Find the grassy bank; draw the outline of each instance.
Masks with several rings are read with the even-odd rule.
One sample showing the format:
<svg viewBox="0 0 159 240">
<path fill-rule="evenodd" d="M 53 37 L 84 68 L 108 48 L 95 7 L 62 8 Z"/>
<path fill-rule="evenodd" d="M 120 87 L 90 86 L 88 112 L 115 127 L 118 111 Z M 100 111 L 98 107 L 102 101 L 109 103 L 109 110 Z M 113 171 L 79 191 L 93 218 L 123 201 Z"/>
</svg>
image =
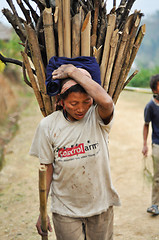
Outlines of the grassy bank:
<svg viewBox="0 0 159 240">
<path fill-rule="evenodd" d="M 4 75 L 4 82 L 7 81 L 7 84 L 3 84 L 1 87 L 1 97 L 0 102 L 1 108 L 0 129 L 0 170 L 2 169 L 5 163 L 5 160 L 6 146 L 10 140 L 14 137 L 17 132 L 19 128 L 19 122 L 18 122 L 20 117 L 21 111 L 24 110 L 31 100 L 33 96 L 32 89 L 31 89 L 25 84 L 21 81 L 16 80 L 20 77 L 16 75 L 17 74 L 21 74 L 17 72 L 16 74 L 15 75 L 15 79 L 11 79 L 9 75 L 5 74 L 0 76 L 3 77 Z M 10 90 L 8 88 L 11 86 Z"/>
</svg>

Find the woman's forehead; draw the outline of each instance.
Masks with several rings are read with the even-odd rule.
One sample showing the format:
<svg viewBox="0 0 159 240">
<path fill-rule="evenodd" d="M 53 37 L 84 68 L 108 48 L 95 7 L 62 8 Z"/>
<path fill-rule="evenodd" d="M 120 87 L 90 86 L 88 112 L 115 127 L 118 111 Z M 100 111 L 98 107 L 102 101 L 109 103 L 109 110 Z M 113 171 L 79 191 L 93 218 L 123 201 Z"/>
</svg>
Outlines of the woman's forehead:
<svg viewBox="0 0 159 240">
<path fill-rule="evenodd" d="M 91 98 L 91 96 L 86 93 L 80 92 L 71 92 L 70 94 L 69 92 L 68 98 L 67 96 L 66 100 L 71 101 L 83 101 Z"/>
</svg>

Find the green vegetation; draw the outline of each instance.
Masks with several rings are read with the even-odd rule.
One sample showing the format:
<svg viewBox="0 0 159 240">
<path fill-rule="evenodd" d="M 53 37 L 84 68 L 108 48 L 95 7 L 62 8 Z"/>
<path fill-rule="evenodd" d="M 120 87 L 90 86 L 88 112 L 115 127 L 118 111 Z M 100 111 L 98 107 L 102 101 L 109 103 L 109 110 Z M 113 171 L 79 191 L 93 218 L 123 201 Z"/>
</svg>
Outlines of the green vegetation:
<svg viewBox="0 0 159 240">
<path fill-rule="evenodd" d="M 25 48 L 23 46 L 19 44 L 20 41 L 18 37 L 15 32 L 12 35 L 11 39 L 8 41 L 0 40 L 0 53 L 4 56 L 8 58 L 14 58 L 12 59 L 22 60 L 22 57 L 20 52 Z M 0 72 L 3 72 L 5 70 L 5 66 L 6 68 L 10 67 L 10 64 L 5 65 L 1 60 L 0 62 Z M 19 66 L 13 65 L 15 66 L 11 65 L 13 66 L 15 70 L 19 70 Z"/>
<path fill-rule="evenodd" d="M 20 60 L 22 59 L 20 51 L 24 50 L 24 47 L 18 43 L 20 42 L 20 41 L 18 37 L 15 32 L 12 35 L 11 39 L 8 41 L 0 40 L 0 50 L 3 55 L 7 57 L 16 59 Z"/>
<path fill-rule="evenodd" d="M 156 67 L 152 69 L 146 69 L 142 68 L 136 76 L 132 79 L 128 85 L 129 86 L 134 87 L 149 88 L 149 84 L 151 76 L 154 75 L 159 74 L 159 66 Z"/>
</svg>

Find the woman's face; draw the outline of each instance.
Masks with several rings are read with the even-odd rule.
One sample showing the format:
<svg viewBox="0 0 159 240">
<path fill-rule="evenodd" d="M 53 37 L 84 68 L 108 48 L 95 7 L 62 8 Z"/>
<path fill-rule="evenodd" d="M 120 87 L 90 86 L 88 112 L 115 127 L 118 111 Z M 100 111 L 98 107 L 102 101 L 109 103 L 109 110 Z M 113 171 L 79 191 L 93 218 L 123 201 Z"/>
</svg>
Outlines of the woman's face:
<svg viewBox="0 0 159 240">
<path fill-rule="evenodd" d="M 157 94 L 159 94 L 159 80 L 157 83 Z"/>
<path fill-rule="evenodd" d="M 73 92 L 68 95 L 68 96 L 63 102 L 64 106 L 64 110 L 66 110 L 68 119 L 72 121 L 79 120 L 81 120 L 85 115 L 90 107 L 93 103 L 93 98 L 91 97 L 86 93 L 77 92 Z"/>
</svg>

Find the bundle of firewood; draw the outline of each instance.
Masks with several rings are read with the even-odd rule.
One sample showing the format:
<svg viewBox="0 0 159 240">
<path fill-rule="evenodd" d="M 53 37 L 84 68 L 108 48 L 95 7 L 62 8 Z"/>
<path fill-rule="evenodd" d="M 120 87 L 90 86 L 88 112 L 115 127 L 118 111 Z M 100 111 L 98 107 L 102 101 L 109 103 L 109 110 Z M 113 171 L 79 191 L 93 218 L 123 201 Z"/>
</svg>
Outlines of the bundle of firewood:
<svg viewBox="0 0 159 240">
<path fill-rule="evenodd" d="M 54 111 L 54 98 L 47 95 L 45 83 L 46 75 L 46 67 L 50 58 L 54 56 L 76 57 L 81 56 L 94 56 L 100 66 L 102 86 L 112 97 L 115 104 L 121 92 L 130 80 L 136 75 L 137 70 L 127 79 L 130 69 L 135 58 L 145 33 L 145 25 L 140 26 L 140 22 L 143 15 L 140 11 L 135 10 L 133 14 L 129 14 L 135 0 L 121 0 L 119 7 L 116 8 L 116 1 L 112 0 L 112 10 L 107 15 L 106 6 L 106 2 L 102 0 L 32 0 L 37 7 L 35 11 L 29 0 L 16 0 L 23 14 L 25 19 L 19 17 L 12 0 L 6 0 L 12 11 L 3 8 L 3 13 L 7 19 L 11 24 L 22 42 L 24 49 L 22 53 L 23 61 L 22 65 L 24 78 L 26 83 L 33 88 L 36 97 L 43 115 L 46 116 Z"/>
</svg>

